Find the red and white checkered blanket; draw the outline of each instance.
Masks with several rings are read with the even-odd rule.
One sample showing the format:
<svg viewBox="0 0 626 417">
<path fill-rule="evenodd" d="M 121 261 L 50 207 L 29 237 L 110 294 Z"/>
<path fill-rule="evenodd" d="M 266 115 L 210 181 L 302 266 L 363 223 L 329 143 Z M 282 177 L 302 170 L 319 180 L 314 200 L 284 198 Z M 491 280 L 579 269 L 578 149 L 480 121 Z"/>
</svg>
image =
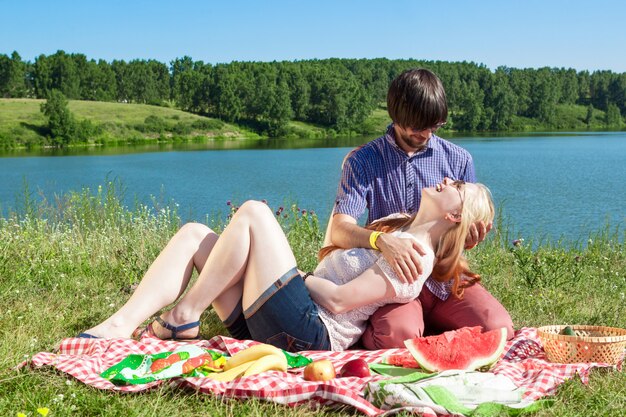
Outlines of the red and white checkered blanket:
<svg viewBox="0 0 626 417">
<path fill-rule="evenodd" d="M 117 386 L 99 376 L 100 373 L 133 353 L 148 354 L 175 350 L 181 342 L 165 341 L 147 337 L 139 341 L 124 339 L 91 339 L 69 338 L 62 341 L 58 353 L 40 352 L 27 361 L 22 363 L 21 367 L 28 365 L 35 367 L 52 366 L 96 388 L 129 392 L 143 391 L 163 383 L 176 387 L 188 387 L 203 393 L 232 398 L 259 398 L 291 406 L 305 404 L 314 405 L 351 405 L 370 417 L 384 413 L 362 397 L 363 389 L 368 382 L 383 379 L 379 374 L 366 378 L 338 378 L 325 382 L 311 382 L 303 380 L 301 368 L 285 373 L 273 371 L 228 382 L 221 382 L 206 378 L 175 378 L 142 385 Z M 526 388 L 525 398 L 531 400 L 553 394 L 560 384 L 578 374 L 583 383 L 587 383 L 590 370 L 595 367 L 605 367 L 610 365 L 597 363 L 561 364 L 547 362 L 535 328 L 522 328 L 507 345 L 503 358 L 492 371 L 510 377 L 517 386 Z M 314 360 L 330 359 L 338 370 L 349 360 L 361 358 L 370 363 L 380 362 L 385 355 L 406 352 L 406 348 L 373 351 L 355 350 L 341 352 L 319 351 L 305 351 L 300 353 Z M 201 347 L 226 352 L 231 355 L 256 343 L 251 341 L 242 341 L 222 336 L 216 336 L 209 340 L 200 340 L 193 343 Z M 431 409 L 417 410 L 426 416 L 435 416 Z"/>
</svg>

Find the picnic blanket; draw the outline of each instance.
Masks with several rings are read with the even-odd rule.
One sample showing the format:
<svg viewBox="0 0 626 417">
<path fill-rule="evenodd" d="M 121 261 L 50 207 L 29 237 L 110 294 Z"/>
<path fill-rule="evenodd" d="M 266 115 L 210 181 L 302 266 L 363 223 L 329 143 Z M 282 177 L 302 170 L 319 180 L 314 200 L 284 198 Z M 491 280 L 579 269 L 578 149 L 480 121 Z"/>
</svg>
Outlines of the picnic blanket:
<svg viewBox="0 0 626 417">
<path fill-rule="evenodd" d="M 51 366 L 78 379 L 84 383 L 100 389 L 133 392 L 148 390 L 162 384 L 177 388 L 190 388 L 199 392 L 229 398 L 257 398 L 291 406 L 304 405 L 352 406 L 368 416 L 377 416 L 398 410 L 384 410 L 374 405 L 363 396 L 367 384 L 381 381 L 388 377 L 378 374 L 365 378 L 350 377 L 321 382 L 304 381 L 301 367 L 285 372 L 269 372 L 227 382 L 222 382 L 204 378 L 176 378 L 155 381 L 144 384 L 119 386 L 101 377 L 100 373 L 118 363 L 131 354 L 154 354 L 166 351 L 172 351 L 181 346 L 181 342 L 160 340 L 144 336 L 140 341 L 128 339 L 91 339 L 69 338 L 62 341 L 56 353 L 44 352 L 36 354 L 18 366 L 30 366 L 34 368 Z M 535 328 L 521 328 L 507 345 L 503 357 L 490 372 L 507 377 L 518 387 L 522 388 L 524 401 L 532 401 L 553 394 L 563 382 L 578 375 L 583 383 L 588 383 L 589 373 L 594 367 L 610 367 L 611 365 L 600 363 L 556 364 L 547 361 Z M 406 353 L 406 349 L 373 350 L 350 350 L 342 352 L 320 351 L 303 351 L 298 353 L 313 360 L 330 359 L 338 370 L 349 360 L 360 358 L 370 363 L 381 362 L 385 355 Z M 242 341 L 223 336 L 216 336 L 211 339 L 194 341 L 193 344 L 202 348 L 223 352 L 231 355 L 256 343 L 252 341 Z M 414 406 L 409 408 L 426 416 L 436 416 L 435 410 L 427 406 Z"/>
</svg>

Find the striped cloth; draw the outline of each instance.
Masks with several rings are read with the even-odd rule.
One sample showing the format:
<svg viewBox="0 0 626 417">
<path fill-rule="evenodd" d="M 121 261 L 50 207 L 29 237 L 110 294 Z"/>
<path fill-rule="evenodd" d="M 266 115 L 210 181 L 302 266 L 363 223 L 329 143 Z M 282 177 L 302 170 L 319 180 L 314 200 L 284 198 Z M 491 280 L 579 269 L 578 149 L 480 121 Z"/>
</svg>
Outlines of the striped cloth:
<svg viewBox="0 0 626 417">
<path fill-rule="evenodd" d="M 290 406 L 349 405 L 368 416 L 381 416 L 385 412 L 377 408 L 362 396 L 366 383 L 384 379 L 380 374 L 365 378 L 337 378 L 324 382 L 312 382 L 303 380 L 301 368 L 285 372 L 272 371 L 228 382 L 221 382 L 203 378 L 176 378 L 139 385 L 116 386 L 98 375 L 132 353 L 151 354 L 174 350 L 182 343 L 145 337 L 140 341 L 125 339 L 88 339 L 70 338 L 63 340 L 57 353 L 40 352 L 18 366 L 36 368 L 51 366 L 76 378 L 84 383 L 100 389 L 128 392 L 144 391 L 160 384 L 168 384 L 173 388 L 190 388 L 202 393 L 231 398 L 258 398 Z M 610 365 L 597 363 L 565 364 L 555 364 L 547 362 L 535 328 L 522 328 L 507 345 L 504 356 L 491 372 L 509 377 L 518 386 L 526 389 L 525 399 L 534 400 L 554 393 L 560 384 L 578 374 L 583 383 L 587 383 L 590 370 L 595 367 L 606 367 Z M 332 361 L 338 371 L 349 360 L 361 358 L 370 363 L 380 362 L 387 354 L 407 353 L 407 349 L 389 349 L 376 351 L 352 350 L 342 352 L 320 351 L 305 351 L 300 353 L 314 360 L 327 359 Z M 252 341 L 243 341 L 221 336 L 217 336 L 209 340 L 200 340 L 193 343 L 207 349 L 212 349 L 233 354 L 256 343 Z M 436 416 L 435 412 L 427 408 L 417 410 L 427 416 Z"/>
</svg>

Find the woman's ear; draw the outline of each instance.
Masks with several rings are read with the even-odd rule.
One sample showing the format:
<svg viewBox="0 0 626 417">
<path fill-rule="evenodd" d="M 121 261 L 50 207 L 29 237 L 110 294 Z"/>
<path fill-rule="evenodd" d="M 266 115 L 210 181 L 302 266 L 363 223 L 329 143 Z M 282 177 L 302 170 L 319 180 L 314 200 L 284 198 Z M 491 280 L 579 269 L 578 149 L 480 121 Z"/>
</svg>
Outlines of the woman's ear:
<svg viewBox="0 0 626 417">
<path fill-rule="evenodd" d="M 447 212 L 445 216 L 444 217 L 445 220 L 448 220 L 455 223 L 460 223 L 461 221 L 461 214 L 459 213 L 453 213 Z"/>
</svg>

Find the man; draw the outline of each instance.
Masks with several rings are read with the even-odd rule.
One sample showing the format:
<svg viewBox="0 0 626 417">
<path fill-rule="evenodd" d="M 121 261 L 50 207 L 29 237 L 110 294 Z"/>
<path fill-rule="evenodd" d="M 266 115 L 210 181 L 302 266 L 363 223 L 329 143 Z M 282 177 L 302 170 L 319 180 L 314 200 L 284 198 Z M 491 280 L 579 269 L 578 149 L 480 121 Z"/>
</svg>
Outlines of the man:
<svg viewBox="0 0 626 417">
<path fill-rule="evenodd" d="M 390 234 L 376 235 L 357 224 L 357 219 L 368 209 L 368 223 L 397 212 L 414 213 L 420 205 L 421 188 L 433 186 L 447 178 L 475 182 L 474 164 L 470 154 L 462 148 L 436 136 L 434 132 L 446 122 L 448 109 L 444 88 L 436 75 L 426 69 L 412 69 L 404 72 L 391 82 L 387 98 L 388 111 L 393 123 L 389 126 L 385 135 L 352 152 L 345 160 L 330 227 L 330 238 L 333 244 L 342 247 L 371 247 L 380 251 L 399 276 L 411 283 L 421 274 L 420 256 L 425 253 L 414 240 L 395 237 Z M 507 326 L 510 338 L 513 334 L 512 322 L 506 309 L 480 285 L 469 286 L 461 300 L 451 294 L 449 285 L 428 278 L 419 297 L 412 303 L 386 305 L 373 315 L 362 340 L 365 349 L 404 347 L 403 341 L 409 338 L 467 326 L 481 325 L 486 330 Z M 466 244 L 469 249 L 482 240 L 492 225 L 477 224 Z"/>
</svg>

